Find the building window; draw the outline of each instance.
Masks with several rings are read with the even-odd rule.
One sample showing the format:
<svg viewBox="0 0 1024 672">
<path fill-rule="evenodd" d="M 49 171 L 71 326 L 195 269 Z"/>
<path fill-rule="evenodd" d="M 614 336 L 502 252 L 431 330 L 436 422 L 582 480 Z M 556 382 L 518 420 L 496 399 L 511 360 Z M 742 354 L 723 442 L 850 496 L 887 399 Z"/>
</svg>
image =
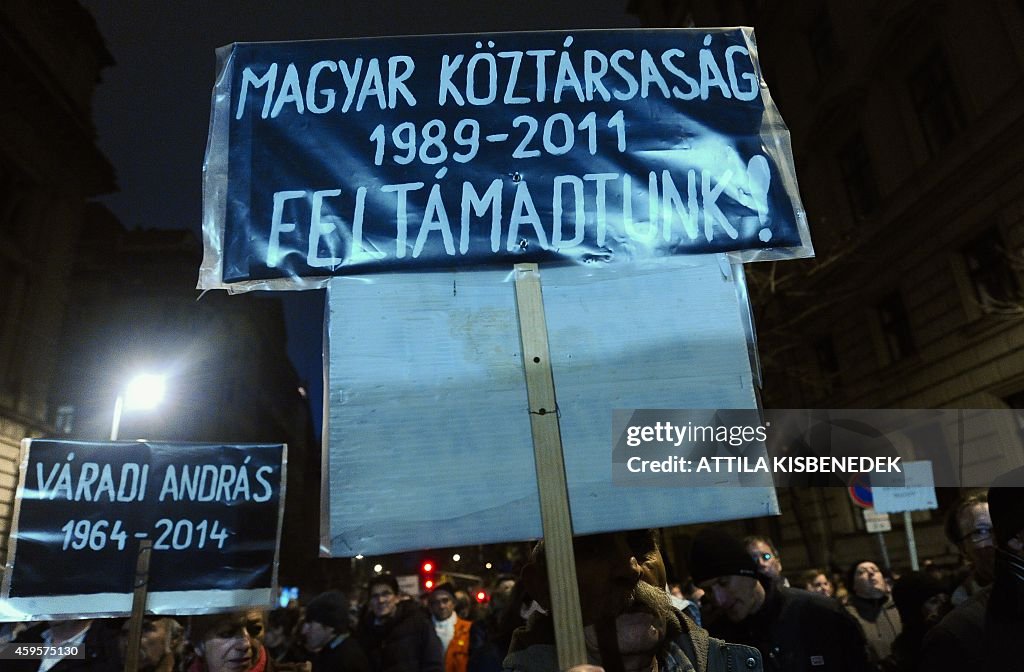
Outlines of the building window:
<svg viewBox="0 0 1024 672">
<path fill-rule="evenodd" d="M 825 76 L 834 65 L 836 58 L 834 36 L 832 25 L 826 9 L 822 8 L 810 25 L 807 36 L 809 48 L 819 76 Z"/>
<path fill-rule="evenodd" d="M 973 291 L 973 298 L 985 313 L 1008 313 L 1015 314 L 1024 312 L 1024 298 L 1017 270 L 1024 265 L 1021 253 L 1011 253 L 1004 242 L 997 226 L 992 226 L 961 249 L 971 287 Z"/>
<path fill-rule="evenodd" d="M 74 428 L 75 407 L 71 405 L 62 405 L 58 407 L 54 421 L 54 425 L 57 433 L 66 435 L 71 434 Z"/>
<path fill-rule="evenodd" d="M 933 155 L 950 142 L 965 127 L 965 119 L 946 59 L 940 49 L 934 49 L 919 67 L 912 72 L 908 80 L 908 86 L 913 106 L 917 113 L 928 150 Z"/>
<path fill-rule="evenodd" d="M 879 203 L 879 193 L 871 162 L 862 134 L 858 132 L 841 148 L 838 157 L 839 166 L 850 203 L 852 213 L 857 220 L 864 219 L 876 209 Z"/>
<path fill-rule="evenodd" d="M 897 291 L 887 296 L 876 305 L 879 322 L 887 353 L 890 362 L 896 362 L 915 354 L 917 350 L 914 342 L 907 312 L 902 299 Z"/>
</svg>

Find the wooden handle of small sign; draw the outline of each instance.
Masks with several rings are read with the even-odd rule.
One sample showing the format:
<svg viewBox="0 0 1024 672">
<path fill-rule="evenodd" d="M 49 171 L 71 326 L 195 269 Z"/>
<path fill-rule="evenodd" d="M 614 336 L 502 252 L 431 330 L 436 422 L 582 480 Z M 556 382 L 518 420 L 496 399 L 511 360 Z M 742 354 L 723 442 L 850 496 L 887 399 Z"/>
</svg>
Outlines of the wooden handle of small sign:
<svg viewBox="0 0 1024 672">
<path fill-rule="evenodd" d="M 587 661 L 572 541 L 572 528 L 560 431 L 538 266 L 534 264 L 516 264 L 515 268 L 515 291 L 536 466 L 549 586 L 559 665 L 559 669 L 564 670 Z"/>
<path fill-rule="evenodd" d="M 148 592 L 148 580 L 149 564 L 152 546 L 152 541 L 147 539 L 140 542 L 138 550 L 137 563 L 134 577 L 132 610 L 130 620 L 125 663 L 125 672 L 137 672 L 139 655 L 139 649 L 143 620 Z"/>
</svg>

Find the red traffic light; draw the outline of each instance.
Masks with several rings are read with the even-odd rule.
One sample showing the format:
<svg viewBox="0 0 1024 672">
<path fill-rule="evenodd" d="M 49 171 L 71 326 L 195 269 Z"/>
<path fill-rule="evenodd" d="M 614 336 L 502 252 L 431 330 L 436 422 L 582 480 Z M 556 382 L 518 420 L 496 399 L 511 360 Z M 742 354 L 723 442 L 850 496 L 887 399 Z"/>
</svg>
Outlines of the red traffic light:
<svg viewBox="0 0 1024 672">
<path fill-rule="evenodd" d="M 488 597 L 487 593 L 483 590 L 479 590 L 475 595 L 477 602 L 482 603 L 487 601 Z"/>
<path fill-rule="evenodd" d="M 422 572 L 427 573 L 434 571 L 434 564 L 430 561 L 424 561 L 422 565 Z"/>
<path fill-rule="evenodd" d="M 424 586 L 427 591 L 432 590 L 434 586 L 434 582 L 432 579 L 428 579 L 424 581 Z"/>
</svg>

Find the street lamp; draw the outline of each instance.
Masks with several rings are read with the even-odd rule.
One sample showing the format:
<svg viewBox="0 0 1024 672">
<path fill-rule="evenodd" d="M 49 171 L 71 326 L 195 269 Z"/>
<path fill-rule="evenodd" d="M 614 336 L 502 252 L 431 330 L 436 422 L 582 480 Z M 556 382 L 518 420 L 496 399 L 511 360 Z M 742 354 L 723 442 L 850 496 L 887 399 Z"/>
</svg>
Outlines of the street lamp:
<svg viewBox="0 0 1024 672">
<path fill-rule="evenodd" d="M 146 410 L 154 408 L 163 398 L 166 386 L 165 376 L 157 374 L 140 374 L 129 381 L 128 385 L 116 396 L 110 435 L 110 441 L 117 441 L 122 414 L 124 410 Z"/>
</svg>

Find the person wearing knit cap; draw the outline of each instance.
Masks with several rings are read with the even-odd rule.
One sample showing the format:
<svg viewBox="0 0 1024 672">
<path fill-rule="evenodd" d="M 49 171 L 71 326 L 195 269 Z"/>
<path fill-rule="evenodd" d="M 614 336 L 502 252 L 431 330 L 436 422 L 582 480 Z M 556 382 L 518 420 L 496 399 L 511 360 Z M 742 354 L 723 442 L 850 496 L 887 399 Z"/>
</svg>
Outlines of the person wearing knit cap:
<svg viewBox="0 0 1024 672">
<path fill-rule="evenodd" d="M 921 663 L 917 669 L 938 672 L 969 670 L 1020 670 L 1024 656 L 1020 639 L 1024 631 L 1024 466 L 996 478 L 988 492 L 988 502 L 996 545 L 993 583 L 957 607 L 932 629 L 925 638 Z"/>
<path fill-rule="evenodd" d="M 370 663 L 365 653 L 358 642 L 350 636 L 348 615 L 349 603 L 348 597 L 340 591 L 328 591 L 317 596 L 306 606 L 305 619 L 301 631 L 306 647 L 311 652 L 312 672 L 370 672 Z"/>
<path fill-rule="evenodd" d="M 466 672 L 468 666 L 469 656 L 471 622 L 460 617 L 456 612 L 456 589 L 449 581 L 436 586 L 428 597 L 428 606 L 435 631 L 440 640 L 444 656 L 445 672 Z"/>
<path fill-rule="evenodd" d="M 698 532 L 691 546 L 688 565 L 695 582 L 703 589 L 718 617 L 706 625 L 712 636 L 757 647 L 762 654 L 766 672 L 795 672 L 807 670 L 818 672 L 867 672 L 870 668 L 864 636 L 854 620 L 834 601 L 809 592 L 782 586 L 759 573 L 742 540 L 716 527 L 707 527 Z"/>
<path fill-rule="evenodd" d="M 902 630 L 902 624 L 899 612 L 889 593 L 889 586 L 883 573 L 873 560 L 864 559 L 852 563 L 846 575 L 846 582 L 851 592 L 845 608 L 856 619 L 865 635 L 870 648 L 871 658 L 877 665 L 891 655 L 893 643 Z"/>
</svg>

